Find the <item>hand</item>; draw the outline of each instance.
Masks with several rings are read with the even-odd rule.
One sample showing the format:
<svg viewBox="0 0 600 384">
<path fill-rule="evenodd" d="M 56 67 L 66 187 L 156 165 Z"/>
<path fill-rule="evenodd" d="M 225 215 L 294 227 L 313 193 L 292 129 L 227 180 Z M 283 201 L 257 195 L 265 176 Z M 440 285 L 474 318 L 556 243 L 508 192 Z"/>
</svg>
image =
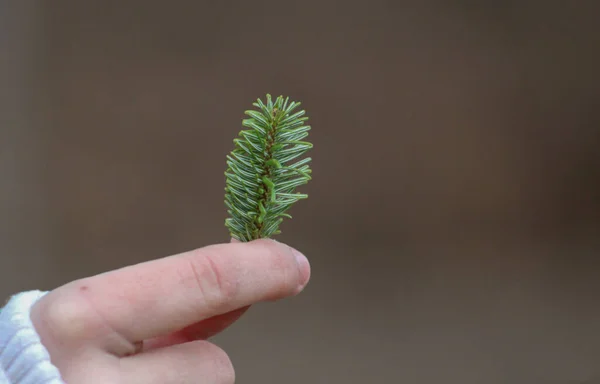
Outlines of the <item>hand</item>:
<svg viewBox="0 0 600 384">
<path fill-rule="evenodd" d="M 220 332 L 239 318 L 250 305 L 258 302 L 275 300 L 295 295 L 303 289 L 310 277 L 310 267 L 305 257 L 286 245 L 270 240 L 258 240 L 253 242 L 214 245 L 189 252 L 132 266 L 72 282 L 50 292 L 34 305 L 31 314 L 32 321 L 51 357 L 68 384 L 95 384 L 118 383 L 139 384 L 233 383 L 235 375 L 230 361 L 226 353 L 206 339 Z"/>
</svg>

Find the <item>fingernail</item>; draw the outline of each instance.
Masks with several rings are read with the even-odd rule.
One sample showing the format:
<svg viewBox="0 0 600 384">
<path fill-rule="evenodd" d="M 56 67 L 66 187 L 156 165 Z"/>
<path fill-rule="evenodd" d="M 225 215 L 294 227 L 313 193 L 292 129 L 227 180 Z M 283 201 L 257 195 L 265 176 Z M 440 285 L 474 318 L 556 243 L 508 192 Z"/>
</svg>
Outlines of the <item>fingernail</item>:
<svg viewBox="0 0 600 384">
<path fill-rule="evenodd" d="M 292 251 L 295 257 L 300 273 L 300 283 L 298 289 L 298 293 L 305 287 L 310 277 L 310 265 L 308 259 L 303 254 L 296 250 L 297 249 L 292 248 Z"/>
</svg>

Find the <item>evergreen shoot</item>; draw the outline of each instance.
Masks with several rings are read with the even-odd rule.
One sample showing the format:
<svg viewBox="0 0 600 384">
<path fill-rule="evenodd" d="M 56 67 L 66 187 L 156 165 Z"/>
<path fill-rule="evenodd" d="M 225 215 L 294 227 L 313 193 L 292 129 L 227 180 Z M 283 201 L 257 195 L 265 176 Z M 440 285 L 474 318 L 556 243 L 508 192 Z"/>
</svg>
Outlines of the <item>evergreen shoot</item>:
<svg viewBox="0 0 600 384">
<path fill-rule="evenodd" d="M 242 120 L 242 125 L 248 129 L 242 130 L 234 141 L 235 148 L 227 157 L 226 185 L 225 202 L 229 216 L 225 221 L 231 237 L 243 242 L 264 238 L 269 238 L 280 233 L 279 226 L 285 217 L 292 218 L 287 212 L 294 203 L 301 199 L 306 199 L 308 195 L 295 192 L 297 187 L 307 183 L 311 178 L 310 157 L 301 158 L 313 145 L 305 140 L 311 127 L 305 123 L 308 119 L 304 110 L 299 110 L 300 103 L 281 96 L 274 100 L 268 94 L 264 103 L 259 98 L 253 105 L 256 109 L 246 111 L 247 119 Z"/>
</svg>

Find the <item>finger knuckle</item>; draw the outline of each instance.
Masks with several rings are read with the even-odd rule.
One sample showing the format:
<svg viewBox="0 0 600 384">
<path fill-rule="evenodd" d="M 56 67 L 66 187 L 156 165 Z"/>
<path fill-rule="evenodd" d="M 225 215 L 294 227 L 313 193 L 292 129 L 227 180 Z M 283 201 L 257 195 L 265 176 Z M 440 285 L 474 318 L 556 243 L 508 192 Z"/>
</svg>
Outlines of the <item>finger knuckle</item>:
<svg viewBox="0 0 600 384">
<path fill-rule="evenodd" d="M 193 273 L 195 284 L 200 292 L 200 294 L 208 307 L 212 309 L 217 309 L 226 303 L 234 299 L 238 292 L 238 283 L 234 268 L 231 268 L 221 260 L 219 260 L 217 255 L 207 249 L 202 251 L 200 255 L 197 254 L 187 259 L 189 266 Z"/>
<path fill-rule="evenodd" d="M 43 298 L 40 303 L 39 316 L 43 329 L 52 334 L 53 337 L 66 343 L 68 343 L 79 340 L 83 340 L 98 328 L 97 322 L 94 313 L 84 299 L 78 295 L 71 293 L 77 290 L 69 290 L 65 289 L 64 291 L 56 291 L 54 295 L 49 295 Z"/>
</svg>

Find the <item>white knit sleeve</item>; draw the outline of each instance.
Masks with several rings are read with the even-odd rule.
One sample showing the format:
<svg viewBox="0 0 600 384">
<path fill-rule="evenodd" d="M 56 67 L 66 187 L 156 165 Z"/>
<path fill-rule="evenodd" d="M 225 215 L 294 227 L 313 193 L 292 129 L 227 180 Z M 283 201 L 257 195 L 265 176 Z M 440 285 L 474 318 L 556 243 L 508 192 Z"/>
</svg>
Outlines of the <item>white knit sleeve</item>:
<svg viewBox="0 0 600 384">
<path fill-rule="evenodd" d="M 47 350 L 42 344 L 38 335 L 30 319 L 30 310 L 34 303 L 46 294 L 46 292 L 34 291 L 19 293 L 12 297 L 4 308 L 0 309 L 0 384 L 64 384 L 58 369 L 50 361 L 50 357 Z"/>
</svg>

